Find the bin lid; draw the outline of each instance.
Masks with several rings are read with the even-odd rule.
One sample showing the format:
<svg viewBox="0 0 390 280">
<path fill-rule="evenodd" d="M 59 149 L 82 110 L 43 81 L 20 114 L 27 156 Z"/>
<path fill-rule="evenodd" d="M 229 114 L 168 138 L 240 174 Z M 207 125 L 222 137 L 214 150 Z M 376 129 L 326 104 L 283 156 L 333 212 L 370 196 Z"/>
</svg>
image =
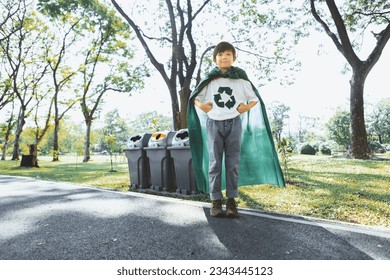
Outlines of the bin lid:
<svg viewBox="0 0 390 280">
<path fill-rule="evenodd" d="M 132 136 L 131 135 L 127 143 L 127 148 L 142 147 L 146 146 L 148 141 L 149 141 L 150 135 L 150 133 L 140 133 Z"/>
<path fill-rule="evenodd" d="M 178 131 L 177 131 L 172 141 L 172 146 L 189 146 L 189 134 L 188 129 L 182 129 Z"/>
<path fill-rule="evenodd" d="M 168 143 L 167 143 L 169 132 L 170 131 L 160 131 L 153 133 L 150 138 L 148 143 L 148 147 L 166 147 Z"/>
<path fill-rule="evenodd" d="M 163 132 L 156 132 L 152 134 L 150 141 L 157 142 L 163 141 L 167 136 L 167 133 Z"/>
</svg>

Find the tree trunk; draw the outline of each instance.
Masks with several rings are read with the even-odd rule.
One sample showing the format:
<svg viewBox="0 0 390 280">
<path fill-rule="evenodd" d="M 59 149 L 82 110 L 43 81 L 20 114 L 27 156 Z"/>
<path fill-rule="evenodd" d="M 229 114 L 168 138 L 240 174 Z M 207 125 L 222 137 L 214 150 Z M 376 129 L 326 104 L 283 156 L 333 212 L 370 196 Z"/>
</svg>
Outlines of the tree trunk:
<svg viewBox="0 0 390 280">
<path fill-rule="evenodd" d="M 11 134 L 13 118 L 11 115 L 11 117 L 8 121 L 7 128 L 6 133 L 5 131 L 4 144 L 2 150 L 2 155 L 1 160 L 5 160 L 6 158 L 6 154 L 9 144 L 9 139 Z"/>
<path fill-rule="evenodd" d="M 171 103 L 173 122 L 173 129 L 176 130 L 180 129 L 181 125 L 181 119 L 178 101 L 177 93 L 176 89 L 176 85 L 172 86 L 173 85 L 168 85 L 169 90 L 171 98 L 172 104 Z"/>
<path fill-rule="evenodd" d="M 2 155 L 1 160 L 6 160 L 6 152 L 8 148 L 9 143 L 9 139 L 7 137 L 4 142 L 4 144 L 2 150 Z"/>
<path fill-rule="evenodd" d="M 183 128 L 187 128 L 187 106 L 188 102 L 191 92 L 189 88 L 183 88 L 183 89 L 179 91 L 181 109 L 180 114 L 180 120 L 181 120 L 179 128 L 181 129 Z"/>
<path fill-rule="evenodd" d="M 84 157 L 83 162 L 89 162 L 90 158 L 90 139 L 91 131 L 92 121 L 93 120 L 89 119 L 85 121 L 86 125 L 86 134 L 84 144 Z"/>
<path fill-rule="evenodd" d="M 6 159 L 6 151 L 8 147 L 8 141 L 9 140 L 5 139 L 4 144 L 2 150 L 2 154 L 1 159 L 2 161 Z"/>
<path fill-rule="evenodd" d="M 23 127 L 25 123 L 25 110 L 21 107 L 19 112 L 17 128 L 15 134 L 14 145 L 12 159 L 10 160 L 19 160 L 19 150 L 20 146 L 19 144 L 20 140 L 20 136 L 23 130 Z"/>
<path fill-rule="evenodd" d="M 53 162 L 59 161 L 59 120 L 55 120 L 54 134 L 53 147 Z"/>
<path fill-rule="evenodd" d="M 20 133 L 18 128 L 17 131 L 15 135 L 14 144 L 12 159 L 10 160 L 19 160 L 19 149 Z"/>
<path fill-rule="evenodd" d="M 351 88 L 350 91 L 350 104 L 351 136 L 351 141 L 350 152 L 353 158 L 358 159 L 370 159 L 370 152 L 368 147 L 367 134 L 365 125 L 364 112 L 364 85 L 366 77 L 364 71 L 355 70 L 350 81 Z"/>
</svg>

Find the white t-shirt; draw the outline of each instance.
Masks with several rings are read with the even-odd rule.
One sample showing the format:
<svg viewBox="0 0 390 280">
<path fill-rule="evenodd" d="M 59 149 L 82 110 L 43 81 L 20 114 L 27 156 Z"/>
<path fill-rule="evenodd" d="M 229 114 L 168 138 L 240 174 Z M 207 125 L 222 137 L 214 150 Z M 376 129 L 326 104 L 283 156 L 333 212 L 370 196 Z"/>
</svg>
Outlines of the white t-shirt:
<svg viewBox="0 0 390 280">
<path fill-rule="evenodd" d="M 208 118 L 215 120 L 225 120 L 234 118 L 241 114 L 237 110 L 238 105 L 241 103 L 245 103 L 253 101 L 259 101 L 259 100 L 252 88 L 252 86 L 250 82 L 243 79 L 218 78 L 214 79 L 206 86 L 202 90 L 196 97 L 198 99 L 203 103 L 212 102 L 213 106 L 212 110 L 208 112 Z"/>
</svg>

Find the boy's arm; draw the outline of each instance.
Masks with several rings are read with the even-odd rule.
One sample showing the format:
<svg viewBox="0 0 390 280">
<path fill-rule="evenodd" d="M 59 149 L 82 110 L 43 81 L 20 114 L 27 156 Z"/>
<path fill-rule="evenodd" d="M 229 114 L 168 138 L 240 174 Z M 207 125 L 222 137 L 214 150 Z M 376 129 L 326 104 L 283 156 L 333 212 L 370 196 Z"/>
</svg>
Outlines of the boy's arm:
<svg viewBox="0 0 390 280">
<path fill-rule="evenodd" d="M 194 104 L 204 112 L 207 113 L 211 110 L 213 106 L 212 102 L 209 102 L 203 103 L 198 99 L 196 98 L 194 102 Z"/>
<path fill-rule="evenodd" d="M 241 114 L 246 112 L 253 108 L 257 103 L 259 101 L 252 101 L 248 103 L 249 104 L 240 103 L 237 108 L 237 111 Z"/>
<path fill-rule="evenodd" d="M 237 108 L 237 111 L 241 114 L 246 112 L 253 108 L 258 102 L 259 100 L 254 90 L 250 81 L 246 80 L 242 80 L 243 84 L 244 92 L 247 102 L 243 103 L 240 103 Z"/>
</svg>

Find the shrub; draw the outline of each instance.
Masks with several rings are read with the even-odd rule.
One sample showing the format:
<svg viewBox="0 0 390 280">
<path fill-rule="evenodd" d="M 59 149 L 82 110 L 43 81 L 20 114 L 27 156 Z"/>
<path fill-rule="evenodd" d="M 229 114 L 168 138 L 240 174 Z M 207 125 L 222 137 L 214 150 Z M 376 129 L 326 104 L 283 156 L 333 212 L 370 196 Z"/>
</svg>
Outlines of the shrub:
<svg viewBox="0 0 390 280">
<path fill-rule="evenodd" d="M 320 150 L 321 154 L 326 155 L 330 155 L 332 154 L 332 150 L 330 146 L 327 142 L 324 142 L 319 145 L 319 152 Z"/>
<path fill-rule="evenodd" d="M 299 152 L 301 153 L 299 154 L 315 155 L 316 153 L 316 149 L 314 147 L 307 143 L 308 144 L 305 144 L 301 147 Z"/>
<path fill-rule="evenodd" d="M 310 141 L 308 144 L 314 148 L 316 152 L 319 152 L 320 150 L 320 146 L 323 142 L 319 140 L 314 140 L 316 141 Z"/>
</svg>

